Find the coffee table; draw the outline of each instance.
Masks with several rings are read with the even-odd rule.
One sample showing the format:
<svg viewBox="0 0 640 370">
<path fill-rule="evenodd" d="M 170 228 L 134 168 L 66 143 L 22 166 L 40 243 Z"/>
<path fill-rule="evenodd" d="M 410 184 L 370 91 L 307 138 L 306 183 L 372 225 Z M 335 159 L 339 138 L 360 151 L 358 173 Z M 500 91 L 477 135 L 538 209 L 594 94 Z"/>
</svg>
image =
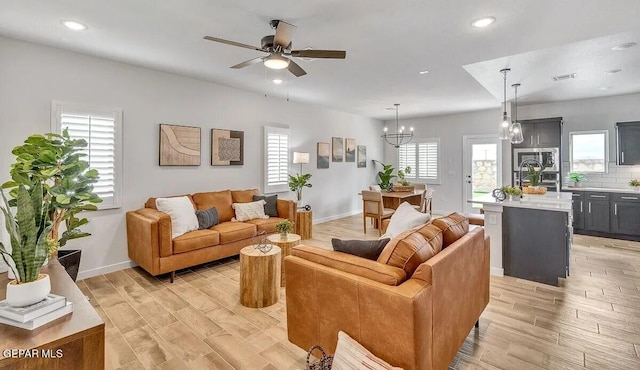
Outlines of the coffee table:
<svg viewBox="0 0 640 370">
<path fill-rule="evenodd" d="M 254 244 L 241 249 L 240 254 L 240 303 L 246 307 L 257 308 L 267 307 L 274 304 L 278 301 L 280 293 L 281 269 L 281 249 L 275 245 L 268 253 L 263 253 L 259 250 L 255 248 Z"/>
<path fill-rule="evenodd" d="M 284 258 L 291 254 L 291 249 L 300 243 L 301 235 L 289 233 L 284 239 L 280 234 L 273 234 L 268 236 L 268 241 L 280 247 L 282 251 L 281 256 L 281 287 L 285 287 L 285 273 Z"/>
</svg>

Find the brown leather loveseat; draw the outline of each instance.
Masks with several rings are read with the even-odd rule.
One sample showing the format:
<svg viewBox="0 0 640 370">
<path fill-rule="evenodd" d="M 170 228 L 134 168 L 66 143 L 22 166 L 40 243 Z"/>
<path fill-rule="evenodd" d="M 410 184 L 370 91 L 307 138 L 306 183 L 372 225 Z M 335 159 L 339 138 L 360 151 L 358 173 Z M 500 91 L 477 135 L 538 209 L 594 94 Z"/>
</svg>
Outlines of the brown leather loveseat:
<svg viewBox="0 0 640 370">
<path fill-rule="evenodd" d="M 228 190 L 187 195 L 194 205 L 195 209 L 201 210 L 216 207 L 220 223 L 208 229 L 191 231 L 172 239 L 171 220 L 168 214 L 156 210 L 156 198 L 149 198 L 142 209 L 127 212 L 126 219 L 129 257 L 153 276 L 170 272 L 172 281 L 176 270 L 185 268 L 239 254 L 242 248 L 253 243 L 252 239 L 260 232 L 264 231 L 268 234 L 275 233 L 275 224 L 285 219 L 295 222 L 296 202 L 289 200 L 277 199 L 277 212 L 279 217 L 251 220 L 244 222 L 231 222 L 234 216 L 233 203 L 245 203 L 253 201 L 253 195 L 261 194 L 256 188 L 248 190 Z"/>
<path fill-rule="evenodd" d="M 391 364 L 409 370 L 446 369 L 489 302 L 489 240 L 480 226 L 469 229 L 469 220 L 463 216 L 453 214 L 399 234 L 388 243 L 376 261 L 362 258 L 348 254 L 305 246 L 293 247 L 292 255 L 285 258 L 288 338 L 293 343 L 306 350 L 317 343 L 330 353 L 335 351 L 338 331 L 344 331 L 377 356 Z"/>
</svg>

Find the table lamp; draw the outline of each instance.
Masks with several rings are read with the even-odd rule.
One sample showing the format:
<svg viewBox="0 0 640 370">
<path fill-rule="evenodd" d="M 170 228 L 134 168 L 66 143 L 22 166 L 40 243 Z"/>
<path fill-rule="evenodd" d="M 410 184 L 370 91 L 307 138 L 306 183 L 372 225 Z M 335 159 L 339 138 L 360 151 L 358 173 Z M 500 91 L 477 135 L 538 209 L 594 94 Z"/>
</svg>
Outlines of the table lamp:
<svg viewBox="0 0 640 370">
<path fill-rule="evenodd" d="M 309 164 L 310 157 L 308 152 L 294 152 L 293 155 L 293 164 L 300 164 L 301 169 L 300 170 L 300 174 L 302 174 L 302 165 L 305 164 Z"/>
</svg>

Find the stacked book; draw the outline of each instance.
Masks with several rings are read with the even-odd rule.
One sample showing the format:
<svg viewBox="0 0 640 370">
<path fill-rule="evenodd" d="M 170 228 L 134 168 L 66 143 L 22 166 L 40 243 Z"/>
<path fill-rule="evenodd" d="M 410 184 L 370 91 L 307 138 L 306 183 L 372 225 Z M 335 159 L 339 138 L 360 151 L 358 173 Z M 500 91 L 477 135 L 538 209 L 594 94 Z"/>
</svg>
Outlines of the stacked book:
<svg viewBox="0 0 640 370">
<path fill-rule="evenodd" d="M 43 325 L 68 314 L 73 311 L 73 306 L 72 302 L 68 302 L 65 297 L 53 294 L 49 294 L 45 299 L 37 303 L 23 307 L 14 307 L 9 305 L 6 300 L 0 301 L 0 323 L 22 328 L 29 330 L 33 330 Z"/>
</svg>

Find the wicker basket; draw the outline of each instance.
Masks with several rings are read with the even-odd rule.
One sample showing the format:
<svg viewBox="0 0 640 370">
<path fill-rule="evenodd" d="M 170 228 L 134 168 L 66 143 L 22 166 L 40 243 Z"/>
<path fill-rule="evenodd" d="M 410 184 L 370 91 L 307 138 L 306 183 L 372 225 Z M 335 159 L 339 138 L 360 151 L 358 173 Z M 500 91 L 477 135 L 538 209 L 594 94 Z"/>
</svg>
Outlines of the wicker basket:
<svg viewBox="0 0 640 370">
<path fill-rule="evenodd" d="M 523 187 L 522 191 L 526 194 L 534 194 L 541 195 L 546 193 L 547 192 L 547 188 L 543 186 L 535 187 L 529 186 L 525 186 L 527 187 Z"/>
<path fill-rule="evenodd" d="M 321 346 L 315 345 L 312 346 L 307 355 L 306 362 L 306 366 L 307 364 L 306 370 L 331 370 L 333 359 L 333 355 L 327 355 Z M 322 356 L 317 362 L 310 363 L 310 357 L 312 356 L 312 352 L 317 349 L 321 352 Z"/>
<path fill-rule="evenodd" d="M 415 186 L 411 185 L 407 186 L 396 185 L 394 184 L 392 188 L 392 191 L 395 192 L 412 192 L 415 190 Z"/>
</svg>

